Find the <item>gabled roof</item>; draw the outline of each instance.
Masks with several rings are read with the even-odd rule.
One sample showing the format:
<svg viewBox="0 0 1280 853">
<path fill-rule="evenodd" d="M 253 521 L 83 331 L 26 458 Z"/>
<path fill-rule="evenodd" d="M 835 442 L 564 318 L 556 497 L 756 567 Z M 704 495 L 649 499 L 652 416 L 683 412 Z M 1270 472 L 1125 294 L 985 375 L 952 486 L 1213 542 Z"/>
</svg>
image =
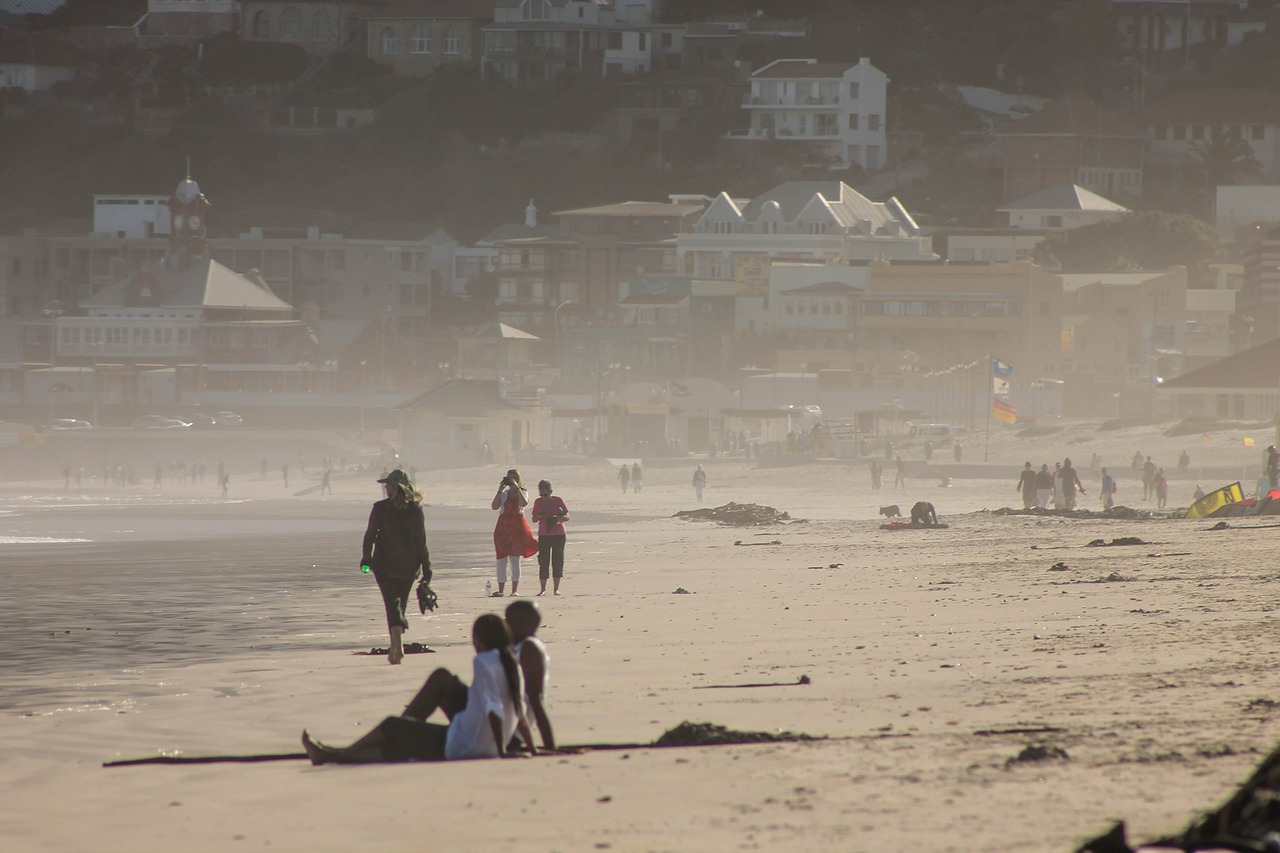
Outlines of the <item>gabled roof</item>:
<svg viewBox="0 0 1280 853">
<path fill-rule="evenodd" d="M 495 0 L 390 0 L 368 16 L 370 20 L 395 18 L 400 19 L 478 19 L 492 22 L 494 16 Z"/>
<path fill-rule="evenodd" d="M 1274 394 L 1280 379 L 1280 337 L 1227 357 L 1164 382 L 1163 387 L 1167 389 L 1260 389 Z"/>
<path fill-rule="evenodd" d="M 835 295 L 848 296 L 860 293 L 862 289 L 848 283 L 835 281 L 825 281 L 801 287 L 779 291 L 777 295 L 781 297 L 796 295 Z"/>
<path fill-rule="evenodd" d="M 508 223 L 500 226 L 487 234 L 475 244 L 479 247 L 491 246 L 501 243 L 519 240 L 524 241 L 559 241 L 571 244 L 577 242 L 562 235 L 558 225 L 539 225 L 531 227 L 521 223 Z"/>
<path fill-rule="evenodd" d="M 628 217 L 663 216 L 685 216 L 701 211 L 704 206 L 699 204 L 660 202 L 626 201 L 627 202 L 553 212 L 554 216 L 581 215 Z"/>
<path fill-rule="evenodd" d="M 856 67 L 857 63 L 822 63 L 806 59 L 780 59 L 769 64 L 752 74 L 752 79 L 841 78 L 849 69 Z"/>
<path fill-rule="evenodd" d="M 186 268 L 176 268 L 162 262 L 118 280 L 80 304 L 85 308 L 121 308 L 137 305 L 139 297 L 160 308 L 216 308 L 243 309 L 276 313 L 292 311 L 292 306 L 249 279 L 210 259 L 195 257 Z"/>
<path fill-rule="evenodd" d="M 496 410 L 506 410 L 519 408 L 503 400 L 500 395 L 498 381 L 492 380 L 450 379 L 440 385 L 402 403 L 396 407 L 401 410 L 422 411 L 434 411 L 447 415 L 479 415 Z"/>
<path fill-rule="evenodd" d="M 1144 126 L 1186 125 L 1263 124 L 1280 124 L 1280 96 L 1263 89 L 1186 89 L 1170 93 L 1149 106 L 1138 115 L 1137 119 Z"/>
<path fill-rule="evenodd" d="M 751 200 L 742 210 L 743 218 L 754 222 L 768 203 L 773 202 L 777 204 L 784 219 L 789 222 L 796 220 L 804 210 L 816 203 L 826 206 L 839 225 L 848 228 L 856 227 L 860 222 L 870 222 L 873 235 L 891 221 L 899 222 L 909 234 L 918 232 L 918 226 L 892 198 L 889 202 L 874 202 L 840 181 L 788 181 Z"/>
<path fill-rule="evenodd" d="M 1142 127 L 1135 122 L 1120 115 L 1102 110 L 1091 102 L 1076 98 L 1064 98 L 1050 104 L 1040 111 L 1026 118 L 1005 124 L 997 131 L 997 135 L 1012 136 L 1035 135 L 1128 137 L 1145 138 L 1145 133 Z"/>
<path fill-rule="evenodd" d="M 1002 212 L 1025 210 L 1050 211 L 1063 211 L 1128 212 L 1128 209 L 1082 187 L 1072 184 L 1061 184 L 1045 188 L 1025 197 L 1012 202 L 998 210 Z"/>
<path fill-rule="evenodd" d="M 541 340 L 537 336 L 503 323 L 493 322 L 471 328 L 459 334 L 459 338 L 499 338 L 515 340 Z"/>
</svg>

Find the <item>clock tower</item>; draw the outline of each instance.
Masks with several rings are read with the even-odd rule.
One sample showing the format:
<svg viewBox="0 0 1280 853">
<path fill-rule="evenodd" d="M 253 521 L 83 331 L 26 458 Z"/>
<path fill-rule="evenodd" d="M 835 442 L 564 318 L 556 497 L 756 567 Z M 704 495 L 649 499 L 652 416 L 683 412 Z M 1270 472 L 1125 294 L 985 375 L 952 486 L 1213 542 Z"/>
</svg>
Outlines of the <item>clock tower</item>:
<svg viewBox="0 0 1280 853">
<path fill-rule="evenodd" d="M 195 181 L 188 175 L 178 186 L 167 204 L 170 212 L 170 252 L 185 266 L 191 257 L 206 257 L 206 217 L 210 204 Z"/>
</svg>

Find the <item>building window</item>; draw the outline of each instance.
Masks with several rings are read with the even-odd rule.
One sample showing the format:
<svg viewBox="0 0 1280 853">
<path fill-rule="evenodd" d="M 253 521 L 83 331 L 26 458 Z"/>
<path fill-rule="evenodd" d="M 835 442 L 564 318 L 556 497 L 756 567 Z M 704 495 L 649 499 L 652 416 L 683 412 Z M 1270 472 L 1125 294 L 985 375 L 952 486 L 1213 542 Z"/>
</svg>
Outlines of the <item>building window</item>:
<svg viewBox="0 0 1280 853">
<path fill-rule="evenodd" d="M 279 17 L 279 38 L 284 39 L 300 39 L 303 35 L 303 16 L 301 10 L 289 5 L 281 11 Z"/>
<path fill-rule="evenodd" d="M 622 34 L 619 32 L 609 32 L 606 37 L 606 49 L 611 50 L 622 50 Z"/>
<path fill-rule="evenodd" d="M 717 221 L 712 223 L 713 225 L 713 232 L 717 234 L 727 234 L 732 233 L 732 223 L 725 221 Z"/>
<path fill-rule="evenodd" d="M 848 118 L 848 128 L 855 131 L 859 129 L 859 123 L 860 115 L 856 114 L 850 114 Z"/>
<path fill-rule="evenodd" d="M 1043 227 L 1048 228 L 1061 228 L 1063 224 L 1063 219 L 1061 215 L 1048 215 L 1043 217 Z"/>
<path fill-rule="evenodd" d="M 450 55 L 455 55 L 460 52 L 459 45 L 459 36 L 458 31 L 455 27 L 450 27 L 445 30 L 443 41 L 443 53 Z"/>
<path fill-rule="evenodd" d="M 1171 138 L 1175 141 L 1180 141 L 1185 139 L 1186 134 L 1186 130 L 1185 126 L 1179 126 L 1171 126 Z"/>
<path fill-rule="evenodd" d="M 252 28 L 254 38 L 263 39 L 269 39 L 271 34 L 270 15 L 265 11 L 259 11 L 254 14 Z"/>
<path fill-rule="evenodd" d="M 321 9 L 314 14 L 312 21 L 312 39 L 318 41 L 325 41 L 333 38 L 333 24 L 332 17 L 329 11 Z"/>
<path fill-rule="evenodd" d="M 669 32 L 663 32 L 661 35 L 661 47 L 664 49 L 670 49 L 673 45 L 673 35 Z"/>
<path fill-rule="evenodd" d="M 823 113 L 815 115 L 814 136 L 835 136 L 837 132 L 836 127 L 836 122 L 837 116 L 835 114 Z"/>
<path fill-rule="evenodd" d="M 860 96 L 860 83 L 852 80 L 849 84 L 848 97 L 851 100 L 857 100 Z"/>
<path fill-rule="evenodd" d="M 824 222 L 808 222 L 807 227 L 808 233 L 816 235 L 825 235 L 827 232 L 828 223 Z"/>
<path fill-rule="evenodd" d="M 411 31 L 409 46 L 409 50 L 411 54 L 423 54 L 430 53 L 432 48 L 431 35 L 429 30 L 420 25 L 415 25 Z"/>
<path fill-rule="evenodd" d="M 392 28 L 388 27 L 383 29 L 381 39 L 383 55 L 394 55 L 398 53 L 398 47 L 399 37 L 397 31 Z"/>
<path fill-rule="evenodd" d="M 880 131 L 881 117 L 877 114 L 868 115 L 868 131 Z"/>
</svg>

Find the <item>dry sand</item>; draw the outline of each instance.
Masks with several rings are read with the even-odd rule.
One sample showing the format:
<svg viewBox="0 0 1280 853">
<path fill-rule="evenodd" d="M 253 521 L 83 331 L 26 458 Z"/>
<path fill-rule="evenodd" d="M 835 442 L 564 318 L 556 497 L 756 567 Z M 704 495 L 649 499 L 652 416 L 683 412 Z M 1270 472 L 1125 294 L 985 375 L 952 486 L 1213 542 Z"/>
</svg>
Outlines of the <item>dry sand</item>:
<svg viewBox="0 0 1280 853">
<path fill-rule="evenodd" d="M 1073 456 L 1082 469 L 1093 451 L 1120 469 L 1138 448 L 1170 466 L 1185 445 L 1198 468 L 1253 472 L 1266 432 L 1224 432 L 1192 439 L 1166 439 L 1148 428 L 1098 434 L 1082 426 L 1038 439 L 993 435 L 990 461 L 1008 466 L 1003 479 L 957 478 L 950 489 L 916 475 L 905 490 L 871 492 L 864 465 L 826 461 L 764 469 L 742 460 L 708 460 L 707 507 L 731 501 L 771 504 L 809 522 L 754 530 L 674 520 L 673 511 L 694 508 L 690 462 L 649 464 L 642 495 L 621 495 L 605 462 L 526 469 L 527 480 L 549 475 L 573 512 L 564 596 L 539 598 L 552 662 L 551 715 L 563 743 L 647 742 L 684 720 L 830 736 L 827 742 L 667 750 L 636 749 L 518 761 L 315 768 L 304 762 L 101 768 L 102 761 L 149 756 L 296 752 L 303 727 L 325 742 L 346 743 L 403 705 L 434 666 L 470 673 L 469 623 L 487 608 L 492 513 L 484 509 L 501 474 L 498 465 L 423 475 L 442 610 L 414 623 L 409 636 L 437 649 L 396 666 L 352 653 L 386 641 L 376 591 L 356 567 L 361 530 L 377 488 L 368 476 L 336 479 L 332 498 L 235 476 L 234 501 L 217 501 L 213 488 L 96 490 L 68 497 L 60 480 L 6 486 L 0 498 L 0 780 L 0 847 L 6 850 L 532 850 L 711 851 L 744 849 L 1002 851 L 1069 850 L 1121 817 L 1139 840 L 1175 831 L 1225 797 L 1277 740 L 1280 649 L 1275 534 L 1265 520 L 1233 520 L 1234 530 L 1186 520 L 1117 521 L 1003 516 L 982 510 L 1020 504 L 1013 486 L 1020 463 Z M 877 530 L 877 506 L 931 499 L 950 529 L 908 534 Z M 1032 742 L 1065 749 L 1067 761 L 1008 762 Z M 1149 545 L 1091 549 L 1089 540 L 1138 535 Z M 698 690 L 713 685 L 795 681 L 805 674 L 809 685 Z M 1140 487 L 1125 477 L 1119 502 L 1139 506 Z M 1193 481 L 1174 481 L 1172 503 L 1186 505 Z M 981 437 L 966 444 L 966 461 L 981 461 Z M 528 566 L 521 592 L 536 592 L 536 570 Z M 904 447 L 919 474 L 919 447 Z"/>
</svg>

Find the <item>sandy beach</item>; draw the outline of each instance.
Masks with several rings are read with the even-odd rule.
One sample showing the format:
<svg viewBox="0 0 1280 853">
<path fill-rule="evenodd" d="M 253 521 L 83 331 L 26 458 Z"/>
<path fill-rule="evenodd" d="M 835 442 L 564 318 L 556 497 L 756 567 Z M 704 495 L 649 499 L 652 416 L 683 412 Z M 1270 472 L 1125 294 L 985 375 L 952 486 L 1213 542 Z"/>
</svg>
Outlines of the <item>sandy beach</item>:
<svg viewBox="0 0 1280 853">
<path fill-rule="evenodd" d="M 1256 475 L 1258 453 L 1272 438 L 1261 429 L 1172 438 L 1151 427 L 1102 432 L 1084 424 L 1036 438 L 994 434 L 984 468 L 982 437 L 966 439 L 965 466 L 939 461 L 931 474 L 913 445 L 907 489 L 871 491 L 865 463 L 818 459 L 766 468 L 746 459 L 701 459 L 710 475 L 704 508 L 732 501 L 773 506 L 805 521 L 744 529 L 670 517 L 697 506 L 689 480 L 695 459 L 647 463 L 643 493 L 623 495 L 605 460 L 523 466 L 526 482 L 549 476 L 573 512 L 563 596 L 539 598 L 551 661 L 550 712 L 562 743 L 647 743 L 684 720 L 827 737 L 815 742 L 660 750 L 642 748 L 506 761 L 336 767 L 298 761 L 102 768 L 103 762 L 148 756 L 297 753 L 302 728 L 330 743 L 347 743 L 402 707 L 434 666 L 470 674 L 469 624 L 496 604 L 482 592 L 492 573 L 490 500 L 502 466 L 421 473 L 441 610 L 412 620 L 408 639 L 434 648 L 395 667 L 361 652 L 386 641 L 375 585 L 358 571 L 359 539 L 377 488 L 372 475 L 342 475 L 326 497 L 304 479 L 291 491 L 237 472 L 232 500 L 219 500 L 213 486 L 66 490 L 58 466 L 44 479 L 0 485 L 0 777 L 0 846 L 21 851 L 390 850 L 701 851 L 748 850 L 1068 851 L 1123 817 L 1135 841 L 1171 833 L 1222 801 L 1276 743 L 1280 730 L 1280 656 L 1275 529 L 1266 518 L 1235 519 L 1226 531 L 1204 521 L 1032 517 L 991 512 L 1021 503 L 1014 486 L 1020 466 L 1072 456 L 1083 473 L 1093 452 L 1122 477 L 1117 503 L 1147 509 L 1127 461 L 1139 449 L 1170 469 L 1185 448 L 1194 464 L 1171 484 L 1171 506 L 1186 506 L 1193 488 Z M 934 501 L 947 530 L 881 532 L 878 506 Z M 1013 760 L 1033 743 L 1065 750 L 1065 760 Z M 521 593 L 537 592 L 536 566 L 528 560 Z M 1087 543 L 1124 536 L 1145 544 L 1098 548 Z M 1086 506 L 1097 509 L 1096 483 L 1086 475 Z"/>
</svg>

